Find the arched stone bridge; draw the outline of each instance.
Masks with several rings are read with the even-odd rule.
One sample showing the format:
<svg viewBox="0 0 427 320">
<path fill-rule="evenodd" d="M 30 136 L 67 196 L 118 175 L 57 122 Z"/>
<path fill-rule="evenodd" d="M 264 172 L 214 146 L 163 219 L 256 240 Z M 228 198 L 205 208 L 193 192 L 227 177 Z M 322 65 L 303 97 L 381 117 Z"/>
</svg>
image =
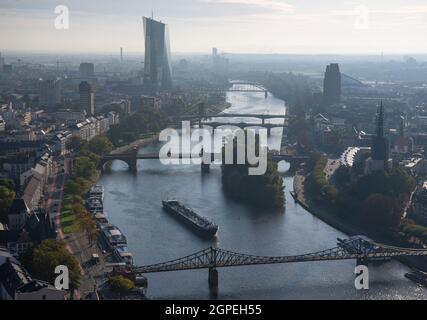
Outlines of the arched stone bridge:
<svg viewBox="0 0 427 320">
<path fill-rule="evenodd" d="M 124 162 L 128 165 L 129 171 L 137 173 L 137 160 L 148 160 L 152 159 L 155 160 L 160 158 L 158 152 L 152 153 L 138 154 L 137 148 L 133 148 L 130 152 L 121 154 L 113 154 L 105 155 L 99 160 L 97 168 L 99 170 L 103 170 L 106 164 L 115 160 L 120 160 Z M 306 156 L 299 156 L 284 154 L 272 154 L 272 160 L 276 162 L 286 161 L 292 164 L 299 164 L 308 160 L 309 158 Z M 191 158 L 191 154 L 178 154 L 176 155 L 171 155 L 170 158 L 181 159 L 187 159 Z M 211 153 L 211 162 L 222 158 L 220 153 Z M 202 162 L 201 164 L 202 172 L 209 172 L 210 164 L 206 164 Z"/>
</svg>

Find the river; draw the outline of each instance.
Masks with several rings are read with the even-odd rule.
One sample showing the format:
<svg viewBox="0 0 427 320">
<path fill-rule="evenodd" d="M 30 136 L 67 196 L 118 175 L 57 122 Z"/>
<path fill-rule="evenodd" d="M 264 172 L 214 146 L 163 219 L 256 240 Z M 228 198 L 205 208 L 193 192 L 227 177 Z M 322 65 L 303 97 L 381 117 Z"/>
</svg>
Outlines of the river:
<svg viewBox="0 0 427 320">
<path fill-rule="evenodd" d="M 212 165 L 210 174 L 202 175 L 198 165 L 183 165 L 165 166 L 156 160 L 138 161 L 138 173 L 135 175 L 127 171 L 126 164 L 119 161 L 113 162 L 112 171 L 102 176 L 100 182 L 106 189 L 104 207 L 111 223 L 117 225 L 127 236 L 129 249 L 133 252 L 135 264 L 143 265 L 166 261 L 190 254 L 213 245 L 221 248 L 248 254 L 274 256 L 293 255 L 318 251 L 336 246 L 336 238 L 344 235 L 315 217 L 294 202 L 289 193 L 293 188 L 293 177 L 284 177 L 286 205 L 282 212 L 258 212 L 236 203 L 225 197 L 221 188 L 221 171 L 219 165 Z M 359 291 L 354 288 L 354 275 L 355 261 L 331 261 L 273 265 L 235 267 L 219 269 L 219 299 L 427 299 L 427 291 L 405 278 L 404 273 L 410 270 L 396 260 L 380 266 L 369 266 L 370 290 Z M 148 296 L 154 299 L 210 299 L 207 269 L 153 274 L 148 274 Z M 219 226 L 218 239 L 212 242 L 201 240 L 162 210 L 161 199 L 172 196 L 183 201 L 201 214 L 214 220 Z M 226 111 L 233 113 L 284 113 L 284 103 L 270 94 L 266 100 L 263 93 L 243 93 L 233 92 L 227 94 L 227 99 L 233 106 Z M 268 143 L 272 148 L 279 148 L 282 133 L 282 129 L 274 129 Z M 158 151 L 158 144 L 140 148 L 140 153 Z M 280 164 L 280 170 L 285 171 L 288 164 Z"/>
</svg>

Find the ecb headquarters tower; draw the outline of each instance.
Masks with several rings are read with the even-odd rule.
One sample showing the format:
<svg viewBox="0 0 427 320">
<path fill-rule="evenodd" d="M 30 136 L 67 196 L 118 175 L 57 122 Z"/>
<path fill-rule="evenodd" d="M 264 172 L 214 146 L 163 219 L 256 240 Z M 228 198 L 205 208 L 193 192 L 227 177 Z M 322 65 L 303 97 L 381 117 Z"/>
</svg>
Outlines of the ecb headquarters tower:
<svg viewBox="0 0 427 320">
<path fill-rule="evenodd" d="M 145 51 L 144 74 L 144 90 L 150 93 L 155 93 L 161 90 L 171 89 L 172 85 L 172 74 L 170 58 L 170 48 L 168 30 L 168 26 L 151 18 L 143 17 L 143 22 L 145 38 Z"/>
</svg>

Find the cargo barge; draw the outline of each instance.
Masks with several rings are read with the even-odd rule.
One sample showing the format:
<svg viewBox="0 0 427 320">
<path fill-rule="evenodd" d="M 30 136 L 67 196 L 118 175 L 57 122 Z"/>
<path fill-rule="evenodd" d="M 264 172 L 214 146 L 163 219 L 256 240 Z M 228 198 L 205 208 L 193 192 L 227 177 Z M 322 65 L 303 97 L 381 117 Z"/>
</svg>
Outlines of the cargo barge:
<svg viewBox="0 0 427 320">
<path fill-rule="evenodd" d="M 207 239 L 211 239 L 216 236 L 218 230 L 218 226 L 206 218 L 199 215 L 190 208 L 187 207 L 180 202 L 176 200 L 163 200 L 162 203 L 165 210 L 172 215 L 181 221 L 198 235 L 203 238 Z"/>
<path fill-rule="evenodd" d="M 425 287 L 427 287 L 427 273 L 419 270 L 414 270 L 408 273 L 405 273 L 405 277 Z"/>
</svg>

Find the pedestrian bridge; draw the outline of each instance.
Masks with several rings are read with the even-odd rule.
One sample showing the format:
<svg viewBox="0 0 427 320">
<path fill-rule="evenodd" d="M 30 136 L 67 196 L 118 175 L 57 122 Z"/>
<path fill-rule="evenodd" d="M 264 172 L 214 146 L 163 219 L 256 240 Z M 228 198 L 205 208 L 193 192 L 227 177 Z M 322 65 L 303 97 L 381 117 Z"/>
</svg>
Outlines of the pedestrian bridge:
<svg viewBox="0 0 427 320">
<path fill-rule="evenodd" d="M 136 267 L 132 267 L 131 271 L 135 273 L 147 273 L 166 272 L 183 270 L 204 269 L 209 269 L 209 282 L 210 286 L 217 286 L 218 282 L 218 276 L 216 268 L 257 265 L 280 264 L 301 262 L 332 261 L 356 259 L 358 265 L 363 264 L 367 264 L 371 260 L 389 258 L 416 256 L 427 257 L 427 249 L 415 249 L 396 247 L 380 244 L 364 238 L 351 238 L 346 240 L 342 240 L 337 247 L 311 253 L 287 256 L 266 256 L 252 255 L 211 247 L 177 259 L 155 264 Z"/>
</svg>

